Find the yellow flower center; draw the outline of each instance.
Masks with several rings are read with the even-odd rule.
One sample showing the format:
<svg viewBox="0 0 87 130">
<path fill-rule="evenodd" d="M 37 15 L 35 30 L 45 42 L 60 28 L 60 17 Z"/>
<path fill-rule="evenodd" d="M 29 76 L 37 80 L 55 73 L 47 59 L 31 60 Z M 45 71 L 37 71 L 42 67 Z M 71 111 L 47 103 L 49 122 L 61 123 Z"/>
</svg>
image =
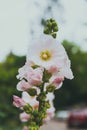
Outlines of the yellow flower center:
<svg viewBox="0 0 87 130">
<path fill-rule="evenodd" d="M 52 56 L 50 51 L 46 50 L 45 51 L 41 51 L 40 54 L 40 58 L 45 61 L 48 61 L 51 57 Z"/>
</svg>

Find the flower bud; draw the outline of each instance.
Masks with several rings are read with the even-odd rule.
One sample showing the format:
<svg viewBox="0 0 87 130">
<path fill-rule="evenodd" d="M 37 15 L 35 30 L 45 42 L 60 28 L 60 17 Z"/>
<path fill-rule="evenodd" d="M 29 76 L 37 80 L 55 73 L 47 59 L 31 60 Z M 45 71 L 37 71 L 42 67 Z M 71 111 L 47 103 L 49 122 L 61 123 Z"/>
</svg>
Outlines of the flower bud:
<svg viewBox="0 0 87 130">
<path fill-rule="evenodd" d="M 53 31 L 56 32 L 58 31 L 58 26 L 54 26 L 56 27 L 53 27 Z"/>
<path fill-rule="evenodd" d="M 50 19 L 51 22 L 55 22 L 55 20 L 51 18 Z"/>
<path fill-rule="evenodd" d="M 46 108 L 50 108 L 50 104 L 49 101 L 45 101 L 44 105 Z"/>
<path fill-rule="evenodd" d="M 49 92 L 53 92 L 55 90 L 55 86 L 53 85 L 49 85 L 46 87 L 46 91 Z"/>
<path fill-rule="evenodd" d="M 46 24 L 46 25 L 50 30 L 52 26 L 52 23 L 49 19 Z"/>
<path fill-rule="evenodd" d="M 55 21 L 54 21 L 52 22 L 53 28 L 55 26 L 56 28 L 57 24 Z"/>
<path fill-rule="evenodd" d="M 39 127 L 35 125 L 36 126 L 29 126 L 29 130 L 39 130 Z"/>
<path fill-rule="evenodd" d="M 49 28 L 45 27 L 44 32 L 44 34 L 49 34 Z"/>
<path fill-rule="evenodd" d="M 35 88 L 32 88 L 28 89 L 28 92 L 30 96 L 34 96 L 38 93 L 37 92 Z"/>
<path fill-rule="evenodd" d="M 38 101 L 45 100 L 46 98 L 46 94 L 47 93 L 43 92 L 39 94 L 37 98 Z"/>
<path fill-rule="evenodd" d="M 53 38 L 56 38 L 57 34 L 54 32 L 52 32 L 51 35 Z"/>
<path fill-rule="evenodd" d="M 43 81 L 45 82 L 49 82 L 50 77 L 51 79 L 52 74 L 50 73 L 45 69 L 44 68 L 43 77 Z"/>
<path fill-rule="evenodd" d="M 34 117 L 38 116 L 38 110 L 35 110 L 32 112 L 33 116 L 36 116 Z"/>
<path fill-rule="evenodd" d="M 27 104 L 23 107 L 24 111 L 28 114 L 31 113 L 33 109 L 32 106 L 31 106 L 28 104 Z"/>
<path fill-rule="evenodd" d="M 18 108 L 23 107 L 26 105 L 26 102 L 21 98 L 15 95 L 14 94 L 13 99 L 14 99 L 13 104 L 15 106 Z"/>
</svg>

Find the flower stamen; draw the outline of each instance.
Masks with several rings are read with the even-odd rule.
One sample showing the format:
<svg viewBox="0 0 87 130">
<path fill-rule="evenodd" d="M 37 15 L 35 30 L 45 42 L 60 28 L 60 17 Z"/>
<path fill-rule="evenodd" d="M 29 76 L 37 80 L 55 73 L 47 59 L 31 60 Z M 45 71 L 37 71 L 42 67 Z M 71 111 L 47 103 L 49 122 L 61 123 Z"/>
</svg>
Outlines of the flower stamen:
<svg viewBox="0 0 87 130">
<path fill-rule="evenodd" d="M 47 50 L 43 51 L 41 51 L 40 54 L 40 58 L 45 61 L 48 61 L 51 57 L 51 52 Z"/>
</svg>

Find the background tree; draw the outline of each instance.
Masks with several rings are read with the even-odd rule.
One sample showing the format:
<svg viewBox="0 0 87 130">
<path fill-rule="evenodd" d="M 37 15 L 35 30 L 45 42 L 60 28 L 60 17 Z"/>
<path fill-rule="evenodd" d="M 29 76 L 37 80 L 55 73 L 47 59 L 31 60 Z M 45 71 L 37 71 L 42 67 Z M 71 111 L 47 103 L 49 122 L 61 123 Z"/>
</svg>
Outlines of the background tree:
<svg viewBox="0 0 87 130">
<path fill-rule="evenodd" d="M 15 119 L 17 124 L 18 122 L 16 121 L 20 120 L 18 118 L 18 113 L 15 107 L 14 108 L 12 104 L 13 100 L 12 98 L 14 94 L 18 93 L 20 96 L 20 92 L 19 94 L 16 89 L 16 85 L 18 81 L 17 82 L 16 76 L 18 73 L 18 68 L 24 65 L 25 61 L 25 56 L 21 57 L 15 55 L 11 53 L 7 56 L 7 57 L 5 61 L 1 63 L 0 64 L 0 126 L 3 125 L 9 126 L 10 123 L 10 129 L 12 124 L 13 127 L 13 124 L 15 129 Z"/>
</svg>

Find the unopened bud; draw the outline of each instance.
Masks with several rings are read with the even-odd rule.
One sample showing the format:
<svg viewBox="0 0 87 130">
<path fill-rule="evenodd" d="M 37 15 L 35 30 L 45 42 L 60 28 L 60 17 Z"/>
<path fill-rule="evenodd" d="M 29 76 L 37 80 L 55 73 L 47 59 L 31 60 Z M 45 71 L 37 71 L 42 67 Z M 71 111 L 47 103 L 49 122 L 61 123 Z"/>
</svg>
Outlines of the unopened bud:
<svg viewBox="0 0 87 130">
<path fill-rule="evenodd" d="M 39 101 L 46 99 L 46 93 L 44 92 L 42 93 L 40 93 L 37 98 L 38 102 Z"/>
<path fill-rule="evenodd" d="M 39 130 L 39 127 L 35 125 L 36 126 L 29 126 L 29 130 Z"/>
<path fill-rule="evenodd" d="M 57 26 L 57 24 L 54 20 L 54 22 L 52 22 L 52 26 L 55 27 L 53 26 Z"/>
<path fill-rule="evenodd" d="M 35 88 L 32 88 L 28 89 L 28 92 L 30 96 L 34 96 L 37 95 L 37 92 Z"/>
<path fill-rule="evenodd" d="M 56 38 L 57 34 L 54 32 L 52 32 L 51 35 L 53 38 Z"/>
<path fill-rule="evenodd" d="M 57 32 L 58 31 L 58 27 L 56 25 L 53 29 L 54 32 Z"/>
<path fill-rule="evenodd" d="M 47 27 L 50 28 L 52 27 L 52 22 L 50 22 L 50 19 L 46 24 Z"/>
<path fill-rule="evenodd" d="M 55 86 L 53 85 L 49 85 L 46 87 L 46 91 L 49 92 L 53 92 L 55 90 Z"/>
<path fill-rule="evenodd" d="M 47 114 L 43 112 L 39 113 L 40 118 L 42 118 L 42 119 L 47 117 Z"/>
<path fill-rule="evenodd" d="M 46 108 L 50 108 L 51 107 L 49 101 L 45 101 L 45 104 L 44 104 Z"/>
<path fill-rule="evenodd" d="M 31 106 L 28 104 L 27 104 L 23 107 L 24 111 L 28 114 L 31 113 L 33 109 L 32 106 Z"/>
<path fill-rule="evenodd" d="M 47 28 L 45 28 L 44 31 L 45 34 L 49 34 L 49 29 Z"/>
</svg>

